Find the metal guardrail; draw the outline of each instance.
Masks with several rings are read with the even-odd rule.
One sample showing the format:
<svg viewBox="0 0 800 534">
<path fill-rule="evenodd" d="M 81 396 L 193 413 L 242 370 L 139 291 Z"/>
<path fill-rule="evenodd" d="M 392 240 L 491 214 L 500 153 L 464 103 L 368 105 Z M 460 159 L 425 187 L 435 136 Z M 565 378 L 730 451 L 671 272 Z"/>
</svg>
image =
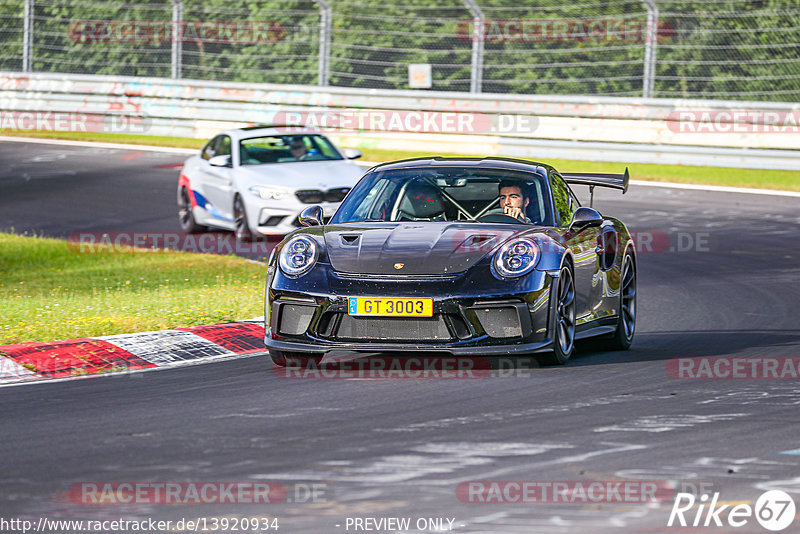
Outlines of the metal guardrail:
<svg viewBox="0 0 800 534">
<path fill-rule="evenodd" d="M 0 128 L 23 128 L 37 122 L 29 120 L 47 113 L 90 117 L 90 128 L 107 132 L 206 138 L 225 128 L 260 123 L 286 122 L 286 117 L 321 117 L 345 114 L 399 121 L 399 129 L 367 122 L 365 127 L 329 131 L 342 144 L 431 152 L 466 152 L 528 157 L 641 162 L 800 170 L 800 135 L 786 126 L 788 118 L 800 117 L 800 104 L 633 98 L 479 94 L 276 85 L 98 76 L 0 72 Z M 706 113 L 719 131 L 681 131 L 680 112 L 697 118 Z M 415 115 L 431 118 L 430 124 L 436 126 L 423 131 L 407 131 L 405 119 Z M 466 118 L 471 127 L 462 127 L 457 118 Z"/>
<path fill-rule="evenodd" d="M 471 36 L 472 46 L 470 74 L 470 93 L 481 93 L 484 64 L 484 30 L 487 20 L 482 9 L 475 0 L 460 0 L 461 4 L 471 13 L 475 27 Z M 658 35 L 658 9 L 653 0 L 641 0 L 647 12 L 646 34 L 644 39 L 643 96 L 648 97 L 652 95 L 655 73 L 655 52 Z M 328 0 L 314 0 L 319 9 L 320 42 L 317 59 L 318 65 L 318 74 L 317 83 L 321 86 L 329 86 L 332 39 L 332 8 Z M 22 68 L 24 72 L 31 72 L 35 29 L 34 0 L 25 0 L 23 14 Z M 171 44 L 170 70 L 172 79 L 180 79 L 182 71 L 182 40 L 173 38 Z M 184 9 L 183 0 L 171 0 L 172 8 L 172 26 L 178 28 L 184 23 Z"/>
<path fill-rule="evenodd" d="M 421 87 L 475 94 L 494 93 L 680 97 L 772 100 L 797 100 L 800 93 L 800 61 L 798 57 L 800 10 L 793 1 L 757 1 L 617 0 L 609 2 L 451 0 L 415 3 L 393 0 L 355 3 L 347 0 L 255 0 L 245 3 L 218 1 L 159 0 L 137 4 L 134 10 L 126 0 L 83 0 L 77 3 L 37 0 L 5 0 L 0 6 L 0 25 L 3 29 L 0 69 L 60 73 L 245 81 L 385 89 Z"/>
</svg>

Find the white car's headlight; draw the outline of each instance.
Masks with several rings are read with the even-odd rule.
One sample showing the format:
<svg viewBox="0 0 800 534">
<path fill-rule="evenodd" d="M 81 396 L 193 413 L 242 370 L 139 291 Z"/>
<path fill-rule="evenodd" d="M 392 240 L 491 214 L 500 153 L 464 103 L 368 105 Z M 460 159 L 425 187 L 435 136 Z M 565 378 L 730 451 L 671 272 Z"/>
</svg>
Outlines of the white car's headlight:
<svg viewBox="0 0 800 534">
<path fill-rule="evenodd" d="M 272 200 L 280 200 L 285 198 L 289 196 L 289 192 L 283 189 L 273 187 L 265 186 L 254 186 L 249 189 L 251 193 L 263 199 Z"/>
<path fill-rule="evenodd" d="M 494 262 L 494 269 L 497 274 L 504 278 L 514 278 L 519 277 L 529 272 L 534 269 L 539 259 L 540 253 L 538 245 L 532 240 L 527 238 L 515 239 L 505 244 L 495 255 Z"/>
<path fill-rule="evenodd" d="M 310 270 L 316 262 L 319 254 L 318 246 L 314 240 L 303 235 L 292 238 L 281 250 L 279 260 L 279 264 L 282 271 L 286 274 L 293 277 L 297 277 L 301 276 Z"/>
</svg>

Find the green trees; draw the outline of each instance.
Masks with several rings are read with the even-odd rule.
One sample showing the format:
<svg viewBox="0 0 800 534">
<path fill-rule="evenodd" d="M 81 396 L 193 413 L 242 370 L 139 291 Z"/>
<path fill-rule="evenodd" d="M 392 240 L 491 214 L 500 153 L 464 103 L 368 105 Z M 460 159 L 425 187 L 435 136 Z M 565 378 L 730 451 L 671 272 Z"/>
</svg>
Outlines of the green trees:
<svg viewBox="0 0 800 534">
<path fill-rule="evenodd" d="M 670 97 L 688 96 L 705 98 L 800 101 L 800 40 L 796 29 L 800 24 L 800 2 L 796 0 L 763 0 L 743 2 L 715 2 L 662 0 L 662 16 L 676 21 L 676 38 L 659 45 L 655 92 L 657 96 Z"/>
<path fill-rule="evenodd" d="M 637 96 L 642 94 L 647 14 L 641 0 L 582 0 L 578 3 L 553 0 L 518 2 L 510 0 L 478 0 L 487 21 L 483 35 L 483 92 L 534 94 L 575 94 Z M 654 97 L 720 98 L 800 101 L 800 0 L 721 0 L 717 1 L 657 0 L 660 16 Z M 472 16 L 461 0 L 328 0 L 332 8 L 330 82 L 333 86 L 408 89 L 408 63 L 431 63 L 434 90 L 469 91 L 474 30 Z M 320 43 L 320 7 L 312 0 L 182 0 L 184 23 L 178 32 L 181 48 L 181 78 L 276 83 L 317 84 Z M 118 0 L 69 1 L 35 0 L 33 71 L 167 77 L 171 76 L 173 4 L 168 0 L 131 3 Z M 0 0 L 0 69 L 21 70 L 23 0 Z"/>
</svg>

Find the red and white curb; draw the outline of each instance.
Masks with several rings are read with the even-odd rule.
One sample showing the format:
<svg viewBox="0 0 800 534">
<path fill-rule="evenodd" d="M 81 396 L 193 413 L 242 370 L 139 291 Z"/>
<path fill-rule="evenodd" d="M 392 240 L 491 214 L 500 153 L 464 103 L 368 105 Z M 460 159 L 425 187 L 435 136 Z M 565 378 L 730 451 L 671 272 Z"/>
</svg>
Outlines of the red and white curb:
<svg viewBox="0 0 800 534">
<path fill-rule="evenodd" d="M 265 352 L 263 321 L 243 321 L 223 324 L 180 328 L 161 331 L 116 335 L 49 342 L 37 342 L 0 346 L 0 386 L 40 380 L 71 378 L 90 375 L 107 374 L 155 368 L 192 364 Z"/>
</svg>

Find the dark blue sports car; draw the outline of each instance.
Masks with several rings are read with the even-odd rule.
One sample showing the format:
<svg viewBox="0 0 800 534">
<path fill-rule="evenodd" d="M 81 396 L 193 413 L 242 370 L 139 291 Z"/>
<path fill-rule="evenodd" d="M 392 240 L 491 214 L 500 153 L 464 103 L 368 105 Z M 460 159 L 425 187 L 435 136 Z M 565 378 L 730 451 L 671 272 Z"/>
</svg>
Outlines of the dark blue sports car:
<svg viewBox="0 0 800 534">
<path fill-rule="evenodd" d="M 568 184 L 609 187 L 627 191 L 628 174 L 561 174 L 547 164 L 504 158 L 433 158 L 406 160 L 378 165 L 367 172 L 350 192 L 329 222 L 324 224 L 320 207 L 309 207 L 299 218 L 304 227 L 288 235 L 275 249 L 269 262 L 266 301 L 266 345 L 275 364 L 286 365 L 287 358 L 318 359 L 333 350 L 372 352 L 420 351 L 464 356 L 537 355 L 539 359 L 558 364 L 567 363 L 579 338 L 604 337 L 606 347 L 619 350 L 631 347 L 636 319 L 636 254 L 631 236 L 622 221 L 603 216 L 591 207 L 582 207 Z"/>
</svg>

